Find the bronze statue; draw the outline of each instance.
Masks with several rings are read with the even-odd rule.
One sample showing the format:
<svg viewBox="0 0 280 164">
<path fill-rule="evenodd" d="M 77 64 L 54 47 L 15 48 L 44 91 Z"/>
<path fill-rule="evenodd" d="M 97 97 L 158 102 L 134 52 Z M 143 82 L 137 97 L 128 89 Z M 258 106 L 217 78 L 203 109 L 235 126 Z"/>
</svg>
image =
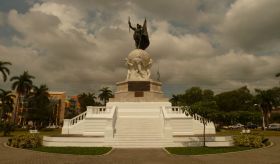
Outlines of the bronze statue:
<svg viewBox="0 0 280 164">
<path fill-rule="evenodd" d="M 135 45 L 137 49 L 140 49 L 145 50 L 149 45 L 150 44 L 147 30 L 147 27 L 146 18 L 143 24 L 143 26 L 142 26 L 139 24 L 138 23 L 136 27 L 134 27 L 132 26 L 130 20 L 129 18 L 128 22 L 129 26 L 134 32 L 134 33 L 133 37 L 135 41 Z"/>
</svg>

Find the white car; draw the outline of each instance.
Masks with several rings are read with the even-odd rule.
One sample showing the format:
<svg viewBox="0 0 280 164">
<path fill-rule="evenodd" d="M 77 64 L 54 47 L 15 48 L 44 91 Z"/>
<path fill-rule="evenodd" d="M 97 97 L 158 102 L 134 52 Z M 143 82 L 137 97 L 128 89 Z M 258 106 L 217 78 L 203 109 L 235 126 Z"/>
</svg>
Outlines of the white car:
<svg viewBox="0 0 280 164">
<path fill-rule="evenodd" d="M 268 128 L 266 129 L 271 130 L 279 130 L 280 132 L 280 124 L 278 123 L 272 123 L 274 124 L 269 124 Z"/>
<path fill-rule="evenodd" d="M 230 129 L 239 129 L 244 127 L 244 125 L 243 124 L 237 123 L 237 124 L 229 126 Z"/>
</svg>

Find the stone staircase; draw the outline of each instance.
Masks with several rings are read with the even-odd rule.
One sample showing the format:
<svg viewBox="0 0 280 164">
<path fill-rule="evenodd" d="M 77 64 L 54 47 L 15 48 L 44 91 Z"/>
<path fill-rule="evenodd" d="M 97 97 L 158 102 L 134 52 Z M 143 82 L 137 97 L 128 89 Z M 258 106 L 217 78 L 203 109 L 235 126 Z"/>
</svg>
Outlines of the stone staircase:
<svg viewBox="0 0 280 164">
<path fill-rule="evenodd" d="M 111 143 L 113 147 L 119 147 L 119 148 L 123 147 L 127 148 L 131 147 L 136 148 L 146 148 L 161 147 L 165 147 L 172 144 L 172 140 L 164 138 L 163 136 L 161 120 L 162 118 L 158 117 L 156 118 L 118 118 L 116 124 L 116 128 L 117 130 Z"/>
</svg>

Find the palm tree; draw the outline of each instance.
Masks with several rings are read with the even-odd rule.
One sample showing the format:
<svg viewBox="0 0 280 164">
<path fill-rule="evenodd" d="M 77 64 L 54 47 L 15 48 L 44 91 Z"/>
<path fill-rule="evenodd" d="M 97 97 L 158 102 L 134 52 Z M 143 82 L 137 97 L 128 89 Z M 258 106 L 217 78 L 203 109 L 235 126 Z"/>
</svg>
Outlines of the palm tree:
<svg viewBox="0 0 280 164">
<path fill-rule="evenodd" d="M 2 74 L 4 82 L 7 80 L 7 74 L 8 76 L 10 72 L 8 68 L 7 69 L 7 65 L 11 65 L 11 63 L 10 62 L 6 62 L 0 61 L 0 71 Z"/>
<path fill-rule="evenodd" d="M 45 123 L 45 126 L 50 120 L 50 116 L 52 112 L 51 104 L 50 101 L 49 97 L 48 88 L 46 85 L 40 85 L 39 87 L 35 86 L 33 88 L 33 92 L 31 92 L 27 98 L 28 100 L 28 110 L 24 111 L 25 116 L 24 114 L 26 120 L 32 120 L 36 127 L 36 123 Z"/>
<path fill-rule="evenodd" d="M 180 101 L 180 97 L 182 96 L 178 95 L 175 95 L 173 94 L 171 99 L 169 100 L 172 104 L 174 106 L 178 106 L 178 105 Z"/>
<path fill-rule="evenodd" d="M 100 94 L 98 96 L 100 100 L 104 102 L 104 105 L 106 105 L 106 103 L 110 100 L 108 99 L 113 97 L 112 91 L 107 87 L 105 87 L 99 90 Z"/>
<path fill-rule="evenodd" d="M 275 89 L 271 89 L 265 90 L 255 89 L 256 93 L 257 93 L 255 99 L 256 97 L 257 104 L 260 108 L 262 112 L 263 118 L 263 126 L 268 126 L 269 122 L 269 116 L 274 107 L 276 107 L 277 106 L 279 102 L 278 102 L 279 97 L 278 93 L 277 88 L 273 88 Z M 263 128 L 264 130 L 264 127 Z"/>
<path fill-rule="evenodd" d="M 8 113 L 13 111 L 13 108 L 15 95 L 13 95 L 11 91 L 6 91 L 2 89 L 0 89 L 1 93 L 0 94 L 0 100 L 2 104 L 2 108 L 0 116 L 0 119 L 4 118 L 6 115 Z"/>
<path fill-rule="evenodd" d="M 87 93 L 81 93 L 83 94 L 79 94 L 78 97 L 79 105 L 80 103 L 80 108 L 81 112 L 87 111 L 86 110 L 87 106 L 92 106 L 96 105 L 96 102 L 95 101 L 96 97 L 94 93 L 90 93 L 86 94 Z"/>
<path fill-rule="evenodd" d="M 35 77 L 31 75 L 26 71 L 25 70 L 23 74 L 19 76 L 15 76 L 10 79 L 10 81 L 13 81 L 12 88 L 14 90 L 16 90 L 17 94 L 16 108 L 13 113 L 13 119 L 14 123 L 16 120 L 16 116 L 19 109 L 20 100 L 22 106 L 20 107 L 23 107 L 23 101 L 25 96 L 29 93 L 33 86 L 32 78 L 33 80 Z"/>
<path fill-rule="evenodd" d="M 49 90 L 47 86 L 45 85 L 40 85 L 40 87 L 34 86 L 33 87 L 33 93 L 31 93 L 35 96 L 49 97 L 49 95 L 48 90 Z"/>
</svg>

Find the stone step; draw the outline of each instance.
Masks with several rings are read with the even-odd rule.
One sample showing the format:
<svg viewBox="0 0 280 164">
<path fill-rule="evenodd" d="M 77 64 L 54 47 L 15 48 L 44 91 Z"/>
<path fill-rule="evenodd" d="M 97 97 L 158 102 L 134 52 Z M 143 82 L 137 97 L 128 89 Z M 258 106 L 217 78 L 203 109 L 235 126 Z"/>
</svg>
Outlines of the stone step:
<svg viewBox="0 0 280 164">
<path fill-rule="evenodd" d="M 128 138 L 115 138 L 114 141 L 125 142 L 133 143 L 142 142 L 154 142 L 152 143 L 160 142 L 158 143 L 166 142 L 170 142 L 170 140 L 163 140 L 160 138 L 136 138 L 132 139 Z"/>
<path fill-rule="evenodd" d="M 116 134 L 118 135 L 113 135 L 117 138 L 121 137 L 126 138 L 142 138 L 140 137 L 145 138 L 162 138 L 162 135 L 135 135 L 129 134 L 131 135 L 127 134 L 128 135 L 122 134 L 124 135 L 120 134 Z"/>
<path fill-rule="evenodd" d="M 120 130 L 124 129 L 127 130 L 132 130 L 130 131 L 137 130 L 142 130 L 140 131 L 145 130 L 152 130 L 153 129 L 157 131 L 162 131 L 157 129 L 162 129 L 160 127 L 162 126 L 154 126 L 140 127 L 141 126 L 137 127 L 139 126 L 134 127 L 130 127 L 116 126 L 115 129 Z"/>
</svg>

